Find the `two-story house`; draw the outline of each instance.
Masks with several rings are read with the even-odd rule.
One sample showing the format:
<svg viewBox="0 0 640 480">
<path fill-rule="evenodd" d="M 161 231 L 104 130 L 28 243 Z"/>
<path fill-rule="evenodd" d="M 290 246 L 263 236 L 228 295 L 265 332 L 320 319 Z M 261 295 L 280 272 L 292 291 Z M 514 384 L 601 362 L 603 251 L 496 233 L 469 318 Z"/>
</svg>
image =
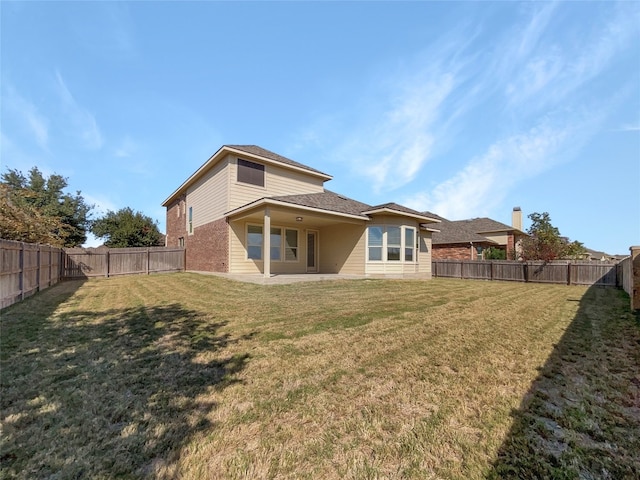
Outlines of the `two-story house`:
<svg viewBox="0 0 640 480">
<path fill-rule="evenodd" d="M 224 145 L 162 203 L 167 209 L 166 246 L 186 246 L 186 270 L 272 275 L 276 274 L 327 273 L 431 277 L 431 230 L 428 226 L 440 220 L 394 203 L 371 206 L 325 189 L 324 185 L 332 176 L 257 146 L 237 145 Z"/>
</svg>

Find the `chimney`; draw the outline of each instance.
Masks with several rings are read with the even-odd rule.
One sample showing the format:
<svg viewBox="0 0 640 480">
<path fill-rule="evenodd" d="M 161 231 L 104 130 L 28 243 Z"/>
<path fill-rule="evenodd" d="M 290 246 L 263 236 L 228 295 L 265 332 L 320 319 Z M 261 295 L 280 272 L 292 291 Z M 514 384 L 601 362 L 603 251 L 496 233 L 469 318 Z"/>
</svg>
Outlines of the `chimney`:
<svg viewBox="0 0 640 480">
<path fill-rule="evenodd" d="M 512 227 L 515 229 L 522 231 L 522 212 L 520 207 L 515 207 L 513 208 L 512 217 Z"/>
</svg>

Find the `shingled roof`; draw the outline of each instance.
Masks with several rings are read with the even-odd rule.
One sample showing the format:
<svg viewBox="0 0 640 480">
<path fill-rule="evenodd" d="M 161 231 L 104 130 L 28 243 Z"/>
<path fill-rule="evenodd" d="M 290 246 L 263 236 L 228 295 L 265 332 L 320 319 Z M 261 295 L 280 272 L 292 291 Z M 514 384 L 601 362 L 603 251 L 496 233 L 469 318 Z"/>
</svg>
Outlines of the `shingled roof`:
<svg viewBox="0 0 640 480">
<path fill-rule="evenodd" d="M 320 193 L 290 195 L 270 197 L 271 199 L 282 202 L 289 203 L 299 206 L 302 206 L 346 214 L 360 216 L 364 219 L 369 218 L 362 213 L 372 208 L 369 205 L 330 191 L 326 190 Z"/>
<path fill-rule="evenodd" d="M 329 177 L 332 177 L 325 173 L 303 164 L 282 156 L 256 145 L 226 145 L 226 147 L 245 152 L 254 155 L 260 156 L 274 161 L 292 166 Z"/>
<path fill-rule="evenodd" d="M 463 243 L 467 244 L 471 242 L 478 244 L 482 243 L 487 244 L 497 244 L 497 243 L 475 232 L 467 221 L 451 221 L 438 217 L 441 219 L 441 223 L 437 225 L 438 232 L 433 232 L 432 237 L 432 242 L 434 245 L 443 244 L 452 244 Z"/>
</svg>

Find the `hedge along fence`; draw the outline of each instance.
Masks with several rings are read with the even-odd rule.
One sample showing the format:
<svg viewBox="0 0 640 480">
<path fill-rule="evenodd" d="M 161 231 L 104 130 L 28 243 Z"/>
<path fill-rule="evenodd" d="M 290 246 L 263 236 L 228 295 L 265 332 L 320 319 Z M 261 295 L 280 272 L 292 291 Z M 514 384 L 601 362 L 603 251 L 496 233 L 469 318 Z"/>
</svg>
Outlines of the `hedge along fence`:
<svg viewBox="0 0 640 480">
<path fill-rule="evenodd" d="M 185 271 L 185 248 L 150 247 L 128 248 L 118 249 L 100 248 L 96 249 L 70 248 L 64 249 L 48 245 L 27 243 L 0 239 L 0 308 L 5 308 L 37 292 L 55 284 L 64 279 L 76 279 L 94 277 L 108 277 L 118 275 L 144 274 L 179 271 Z"/>
<path fill-rule="evenodd" d="M 623 286 L 623 279 L 624 273 L 619 272 L 622 268 L 615 263 L 556 261 L 552 262 L 527 262 L 509 261 L 433 260 L 432 265 L 432 274 L 436 277 L 513 281 L 543 283 L 611 286 L 616 287 Z"/>
</svg>

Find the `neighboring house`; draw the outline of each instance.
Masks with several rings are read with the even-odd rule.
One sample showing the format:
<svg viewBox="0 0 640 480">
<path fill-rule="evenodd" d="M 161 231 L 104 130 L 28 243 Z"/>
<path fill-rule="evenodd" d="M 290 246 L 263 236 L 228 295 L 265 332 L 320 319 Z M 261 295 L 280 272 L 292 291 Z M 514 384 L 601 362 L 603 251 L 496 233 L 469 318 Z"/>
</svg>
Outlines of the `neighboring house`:
<svg viewBox="0 0 640 480">
<path fill-rule="evenodd" d="M 488 248 L 492 247 L 505 250 L 509 256 L 511 252 L 518 252 L 521 239 L 528 235 L 522 231 L 522 223 L 521 210 L 517 207 L 513 209 L 512 227 L 486 217 L 455 221 L 451 221 L 429 212 L 422 213 L 432 218 L 440 219 L 441 223 L 434 227 L 438 230 L 432 234 L 432 258 L 439 259 L 480 260 L 484 258 L 484 251 Z"/>
<path fill-rule="evenodd" d="M 629 255 L 614 255 L 608 254 L 604 252 L 592 250 L 593 249 L 586 248 L 584 253 L 580 259 L 592 261 L 607 262 L 612 262 L 616 263 L 622 260 Z"/>
<path fill-rule="evenodd" d="M 186 270 L 272 275 L 290 273 L 334 273 L 368 275 L 419 275 L 429 277 L 431 273 L 431 231 L 426 225 L 438 223 L 437 219 L 394 203 L 371 206 L 325 189 L 324 184 L 331 176 L 257 146 L 247 145 L 224 145 L 162 203 L 167 209 L 167 246 L 186 246 Z"/>
</svg>

